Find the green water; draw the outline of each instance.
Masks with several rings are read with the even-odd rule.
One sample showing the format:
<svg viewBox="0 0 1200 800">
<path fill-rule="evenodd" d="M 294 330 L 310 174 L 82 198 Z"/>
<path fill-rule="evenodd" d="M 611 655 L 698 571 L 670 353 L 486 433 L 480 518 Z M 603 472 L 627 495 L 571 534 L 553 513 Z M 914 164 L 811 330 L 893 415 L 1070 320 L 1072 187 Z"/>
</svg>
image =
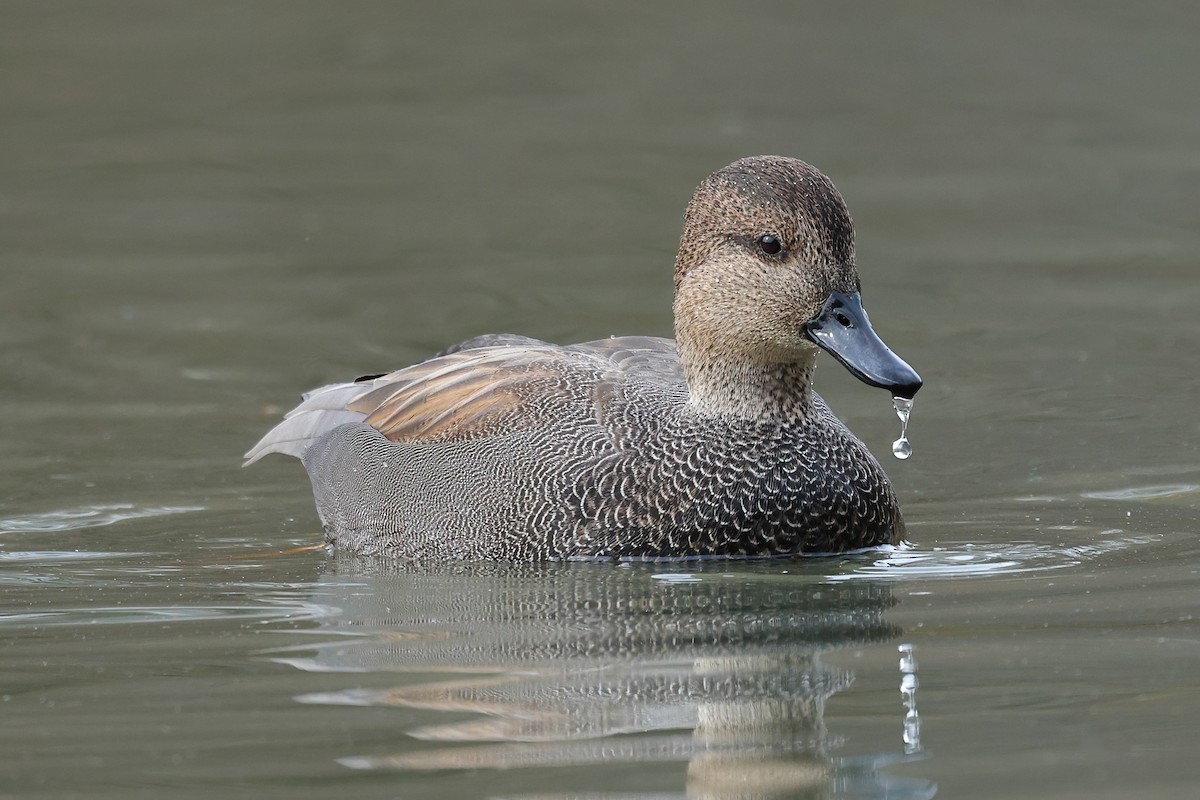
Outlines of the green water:
<svg viewBox="0 0 1200 800">
<path fill-rule="evenodd" d="M 717 798 L 866 797 L 1193 797 L 1200 774 L 1200 627 L 1196 621 L 1200 515 L 1196 353 L 1200 345 L 1200 196 L 1199 14 L 1188 3 L 955 5 L 611 4 L 5 3 L 0 16 L 0 697 L 0 797 Z M 840 559 L 697 565 L 419 567 L 290 549 L 321 542 L 307 482 L 297 462 L 278 457 L 241 471 L 240 456 L 306 388 L 394 368 L 479 332 L 510 331 L 563 342 L 620 334 L 670 335 L 670 271 L 685 201 L 704 174 L 755 152 L 800 156 L 831 175 L 855 215 L 864 296 L 877 331 L 926 379 L 908 430 L 915 456 L 901 463 L 887 452 L 899 429 L 888 399 L 824 358 L 816 376 L 822 394 L 888 468 L 903 502 L 913 547 Z"/>
</svg>

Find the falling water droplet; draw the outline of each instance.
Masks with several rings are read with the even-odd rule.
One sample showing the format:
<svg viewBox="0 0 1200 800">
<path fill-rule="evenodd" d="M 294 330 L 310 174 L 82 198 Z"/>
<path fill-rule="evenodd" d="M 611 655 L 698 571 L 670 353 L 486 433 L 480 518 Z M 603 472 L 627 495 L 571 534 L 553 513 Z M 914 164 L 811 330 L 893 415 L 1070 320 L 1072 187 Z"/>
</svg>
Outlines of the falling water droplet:
<svg viewBox="0 0 1200 800">
<path fill-rule="evenodd" d="M 913 652 L 915 647 L 910 643 L 899 644 L 898 649 L 901 655 L 899 666 L 902 676 L 900 687 L 905 710 L 902 738 L 906 755 L 921 753 L 920 730 L 920 720 L 917 708 L 916 693 L 919 683 L 917 677 L 917 663 Z"/>
<path fill-rule="evenodd" d="M 893 395 L 893 405 L 897 415 L 902 424 L 900 436 L 897 440 L 893 442 L 892 450 L 895 457 L 902 460 L 908 459 L 912 453 L 912 447 L 906 435 L 910 412 L 913 404 L 913 400 Z"/>
</svg>

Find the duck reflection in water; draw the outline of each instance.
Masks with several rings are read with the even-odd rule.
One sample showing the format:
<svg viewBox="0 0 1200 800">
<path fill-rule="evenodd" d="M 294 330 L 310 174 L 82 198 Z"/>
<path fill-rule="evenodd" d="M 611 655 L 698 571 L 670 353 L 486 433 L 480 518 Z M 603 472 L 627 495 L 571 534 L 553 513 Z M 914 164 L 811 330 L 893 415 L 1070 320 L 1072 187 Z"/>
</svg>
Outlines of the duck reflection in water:
<svg viewBox="0 0 1200 800">
<path fill-rule="evenodd" d="M 637 565 L 621 568 L 595 564 L 493 565 L 427 565 L 341 556 L 333 560 L 313 602 L 331 610 L 318 632 L 334 638 L 274 653 L 279 660 L 315 672 L 436 673 L 436 679 L 377 690 L 349 688 L 300 698 L 303 702 L 417 709 L 447 714 L 448 720 L 409 726 L 400 751 L 382 756 L 340 754 L 339 762 L 356 769 L 416 772 L 471 770 L 457 776 L 466 783 L 483 780 L 482 797 L 579 797 L 581 792 L 563 793 L 564 784 L 586 778 L 587 798 L 661 797 L 731 799 L 799 797 L 932 797 L 936 789 L 929 782 L 889 776 L 879 768 L 905 758 L 897 735 L 897 752 L 864 759 L 837 758 L 839 739 L 825 728 L 825 701 L 852 684 L 853 673 L 820 660 L 826 651 L 894 639 L 900 631 L 883 618 L 894 602 L 888 584 L 865 581 L 828 583 L 745 564 L 731 575 L 728 564 L 677 575 L 656 573 L 662 566 Z M 521 777 L 508 794 L 498 795 L 509 775 Z M 519 771 L 480 779 L 478 770 Z M 477 793 L 464 785 L 454 796 L 469 797 Z"/>
</svg>

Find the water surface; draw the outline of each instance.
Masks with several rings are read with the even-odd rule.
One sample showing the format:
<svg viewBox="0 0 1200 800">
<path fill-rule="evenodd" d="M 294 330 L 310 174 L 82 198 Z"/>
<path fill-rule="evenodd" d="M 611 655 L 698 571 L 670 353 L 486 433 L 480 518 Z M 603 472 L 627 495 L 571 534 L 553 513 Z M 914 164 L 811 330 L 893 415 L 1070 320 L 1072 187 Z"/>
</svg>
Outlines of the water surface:
<svg viewBox="0 0 1200 800">
<path fill-rule="evenodd" d="M 0 794 L 17 797 L 706 798 L 859 797 L 1193 797 L 1200 772 L 1193 752 L 1200 735 L 1197 397 L 1200 107 L 1194 88 L 1200 19 L 1186 3 L 812 8 L 790 4 L 435 7 L 293 2 L 178 4 L 8 2 L 0 32 L 0 151 L 0 481 Z M 824 359 L 817 386 L 886 466 L 902 498 L 912 542 L 903 548 L 832 559 L 686 564 L 419 567 L 299 549 L 321 541 L 305 477 L 294 460 L 270 459 L 242 472 L 238 458 L 305 388 L 396 367 L 479 332 L 510 331 L 558 341 L 669 332 L 670 270 L 684 204 L 700 177 L 754 152 L 796 155 L 822 167 L 842 190 L 855 217 L 865 300 L 878 331 L 926 380 L 908 430 L 915 456 L 902 463 L 888 455 L 897 425 L 888 400 Z"/>
</svg>

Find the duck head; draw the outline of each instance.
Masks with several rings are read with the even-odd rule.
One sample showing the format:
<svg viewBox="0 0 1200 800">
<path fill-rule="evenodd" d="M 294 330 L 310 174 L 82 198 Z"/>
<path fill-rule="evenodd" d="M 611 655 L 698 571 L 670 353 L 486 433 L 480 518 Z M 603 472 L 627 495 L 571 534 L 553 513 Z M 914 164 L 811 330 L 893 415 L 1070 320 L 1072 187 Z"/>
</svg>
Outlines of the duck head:
<svg viewBox="0 0 1200 800">
<path fill-rule="evenodd" d="M 855 260 L 853 224 L 843 198 L 827 177 L 809 164 L 786 157 L 760 156 L 740 160 L 709 176 L 696 190 L 688 207 L 674 274 L 676 334 L 680 355 L 693 393 L 718 395 L 713 379 L 728 382 L 745 373 L 784 375 L 805 394 L 818 348 L 828 351 L 860 380 L 909 399 L 921 388 L 921 379 L 911 367 L 889 349 L 874 331 L 862 303 Z"/>
</svg>

